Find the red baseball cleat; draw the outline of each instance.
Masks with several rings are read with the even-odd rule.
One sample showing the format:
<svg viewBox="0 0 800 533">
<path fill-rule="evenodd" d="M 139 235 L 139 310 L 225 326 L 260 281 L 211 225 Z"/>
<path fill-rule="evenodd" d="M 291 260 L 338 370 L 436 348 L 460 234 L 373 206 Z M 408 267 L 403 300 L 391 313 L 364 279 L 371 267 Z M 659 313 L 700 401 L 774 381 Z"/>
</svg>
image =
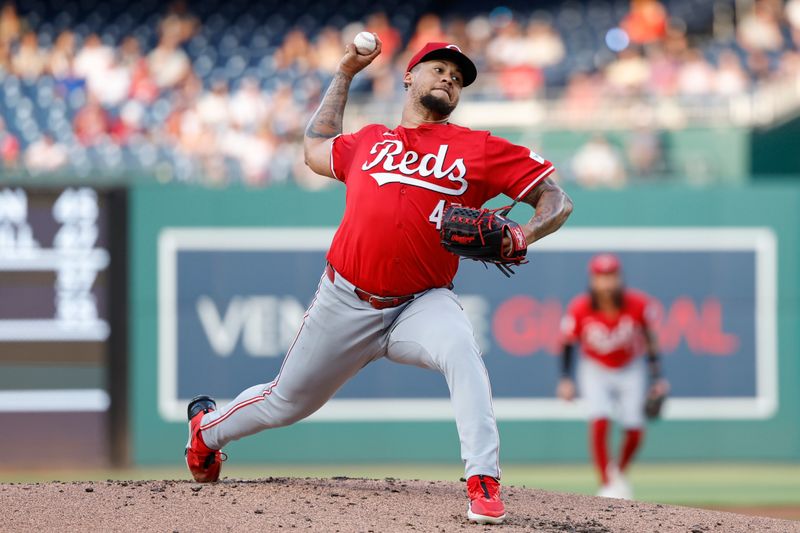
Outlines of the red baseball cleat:
<svg viewBox="0 0 800 533">
<path fill-rule="evenodd" d="M 202 483 L 218 481 L 220 475 L 221 463 L 228 457 L 220 451 L 208 448 L 202 438 L 200 428 L 203 415 L 216 409 L 216 402 L 208 396 L 203 395 L 193 398 L 188 407 L 188 414 L 190 435 L 185 451 L 186 464 L 195 481 Z"/>
<path fill-rule="evenodd" d="M 506 516 L 504 504 L 500 498 L 500 483 L 493 477 L 482 475 L 473 475 L 467 481 L 467 490 L 470 501 L 468 509 L 468 517 L 469 521 L 481 524 L 501 524 Z"/>
</svg>

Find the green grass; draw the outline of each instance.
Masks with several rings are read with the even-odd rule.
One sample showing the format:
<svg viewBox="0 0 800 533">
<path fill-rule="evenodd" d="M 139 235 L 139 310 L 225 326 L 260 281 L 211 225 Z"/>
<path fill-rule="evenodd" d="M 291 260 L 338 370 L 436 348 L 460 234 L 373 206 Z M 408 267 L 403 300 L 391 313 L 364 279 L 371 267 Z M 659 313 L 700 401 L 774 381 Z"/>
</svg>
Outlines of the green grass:
<svg viewBox="0 0 800 533">
<path fill-rule="evenodd" d="M 800 507 L 800 464 L 747 464 L 681 463 L 677 464 L 638 464 L 631 469 L 630 477 L 638 500 L 693 506 L 785 506 Z M 458 480 L 464 473 L 458 465 L 382 464 L 376 465 L 242 465 L 228 464 L 223 471 L 224 475 L 232 477 L 253 478 L 272 476 L 317 477 L 345 476 L 376 478 L 390 477 L 411 479 Z M 554 491 L 593 494 L 596 490 L 595 474 L 588 465 L 553 465 L 507 464 L 504 469 L 503 484 L 546 489 Z M 127 470 L 49 471 L 0 472 L 0 482 L 40 482 L 52 480 L 72 481 L 118 479 L 186 479 L 188 475 L 184 468 L 160 467 Z"/>
</svg>

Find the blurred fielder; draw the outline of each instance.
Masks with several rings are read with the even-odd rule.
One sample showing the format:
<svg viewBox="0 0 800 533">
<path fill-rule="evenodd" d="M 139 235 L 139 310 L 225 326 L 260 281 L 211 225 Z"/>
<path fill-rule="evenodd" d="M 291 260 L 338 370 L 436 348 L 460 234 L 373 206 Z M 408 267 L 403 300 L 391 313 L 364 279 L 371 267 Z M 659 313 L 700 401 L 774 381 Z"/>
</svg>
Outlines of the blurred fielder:
<svg viewBox="0 0 800 533">
<path fill-rule="evenodd" d="M 652 326 L 653 309 L 646 294 L 624 287 L 620 262 L 616 256 L 602 253 L 592 258 L 589 264 L 589 292 L 576 297 L 570 304 L 562 322 L 564 342 L 562 356 L 562 376 L 557 389 L 557 396 L 570 402 L 576 397 L 576 388 L 572 376 L 575 343 L 579 344 L 583 354 L 578 367 L 578 387 L 588 409 L 590 424 L 590 447 L 601 483 L 598 496 L 631 499 L 633 495 L 625 473 L 642 442 L 646 416 L 652 418 L 659 416 L 661 405 L 669 387 L 668 383 L 662 376 L 657 344 Z M 624 437 L 617 463 L 611 460 L 608 451 L 608 431 L 611 418 L 624 428 Z M 647 360 L 640 356 L 646 352 Z"/>
</svg>

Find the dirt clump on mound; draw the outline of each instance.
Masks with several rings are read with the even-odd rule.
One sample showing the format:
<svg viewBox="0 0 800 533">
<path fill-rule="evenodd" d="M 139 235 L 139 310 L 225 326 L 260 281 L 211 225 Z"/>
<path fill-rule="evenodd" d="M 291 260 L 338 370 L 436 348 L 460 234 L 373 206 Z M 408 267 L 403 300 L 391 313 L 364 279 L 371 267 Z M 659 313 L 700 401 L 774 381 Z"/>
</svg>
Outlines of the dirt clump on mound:
<svg viewBox="0 0 800 533">
<path fill-rule="evenodd" d="M 466 517 L 467 502 L 463 483 L 432 481 L 376 480 L 341 478 L 322 479 L 267 478 L 255 480 L 225 479 L 217 483 L 201 485 L 186 481 L 125 481 L 24 484 L 0 484 L 0 504 L 3 510 L 0 527 L 3 531 L 174 531 L 254 531 L 373 532 L 416 531 L 420 532 L 507 531 L 525 531 L 591 533 L 642 532 L 722 533 L 737 532 L 800 532 L 800 523 L 714 511 L 556 493 L 516 487 L 504 487 L 503 495 L 508 511 L 507 522 L 501 526 L 480 526 L 468 523 Z"/>
</svg>

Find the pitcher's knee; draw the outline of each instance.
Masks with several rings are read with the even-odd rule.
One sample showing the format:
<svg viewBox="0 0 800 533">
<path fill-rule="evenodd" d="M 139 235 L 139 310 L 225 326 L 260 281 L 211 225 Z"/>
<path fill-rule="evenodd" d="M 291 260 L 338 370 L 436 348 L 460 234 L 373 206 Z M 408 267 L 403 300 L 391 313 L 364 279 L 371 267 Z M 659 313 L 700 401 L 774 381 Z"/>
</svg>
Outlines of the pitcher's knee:
<svg viewBox="0 0 800 533">
<path fill-rule="evenodd" d="M 473 372 L 478 372 L 485 375 L 485 369 L 480 350 L 472 337 L 468 338 L 457 338 L 449 339 L 440 346 L 435 352 L 437 361 L 442 369 L 446 371 Z"/>
</svg>

